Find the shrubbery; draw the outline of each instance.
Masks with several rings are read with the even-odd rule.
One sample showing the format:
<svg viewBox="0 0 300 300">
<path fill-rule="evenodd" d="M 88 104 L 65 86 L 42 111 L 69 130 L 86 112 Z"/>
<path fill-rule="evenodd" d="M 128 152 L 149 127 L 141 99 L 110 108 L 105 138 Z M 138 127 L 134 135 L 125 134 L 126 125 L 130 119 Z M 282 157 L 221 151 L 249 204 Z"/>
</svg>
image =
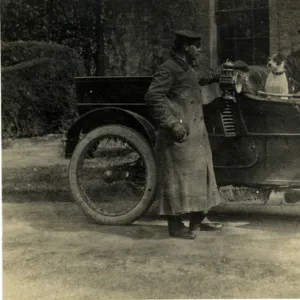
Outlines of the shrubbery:
<svg viewBox="0 0 300 300">
<path fill-rule="evenodd" d="M 18 41 L 31 41 L 54 42 L 58 44 L 67 46 L 75 50 L 82 58 L 84 62 L 86 75 L 99 75 L 103 68 L 103 63 L 99 61 L 104 50 L 102 45 L 103 41 L 99 27 L 103 19 L 102 12 L 103 1 L 93 0 L 83 0 L 78 1 L 70 0 L 41 0 L 37 1 L 27 0 L 3 0 L 1 4 L 1 14 L 2 20 L 1 25 L 1 30 L 2 40 L 7 42 Z"/>
<path fill-rule="evenodd" d="M 84 73 L 89 76 L 107 76 L 151 75 L 167 55 L 173 42 L 173 36 L 169 34 L 171 28 L 179 28 L 188 22 L 198 24 L 198 18 L 205 5 L 192 0 L 169 1 L 109 0 L 84 0 L 80 1 L 68 0 L 42 0 L 38 1 L 28 0 L 3 0 L 1 4 L 1 13 L 2 21 L 1 25 L 2 51 L 2 101 L 3 113 L 2 118 L 3 136 L 25 136 L 38 135 L 62 129 L 65 121 L 74 115 L 74 98 L 73 79 L 74 75 Z M 76 53 L 81 57 L 83 64 L 77 57 Z"/>
<path fill-rule="evenodd" d="M 40 135 L 57 132 L 65 129 L 76 115 L 76 104 L 74 84 L 74 77 L 84 75 L 84 70 L 82 62 L 74 50 L 68 47 L 51 43 L 37 42 L 10 42 L 1 44 L 2 60 L 2 137 L 20 137 Z"/>
</svg>

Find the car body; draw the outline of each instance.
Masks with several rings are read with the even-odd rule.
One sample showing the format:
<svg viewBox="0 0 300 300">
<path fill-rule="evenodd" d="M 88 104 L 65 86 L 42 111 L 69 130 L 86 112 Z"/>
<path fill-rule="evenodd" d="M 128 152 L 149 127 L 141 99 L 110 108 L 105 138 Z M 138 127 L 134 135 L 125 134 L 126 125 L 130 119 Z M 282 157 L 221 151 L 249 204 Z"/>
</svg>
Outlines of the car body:
<svg viewBox="0 0 300 300">
<path fill-rule="evenodd" d="M 300 111 L 290 102 L 285 100 L 279 101 L 242 93 L 235 95 L 235 100 L 225 100 L 220 97 L 204 108 L 205 120 L 211 143 L 217 180 L 220 185 L 229 184 L 235 185 L 256 186 L 264 185 L 300 187 Z M 155 140 L 155 133 L 156 125 L 149 113 L 144 101 L 144 96 L 150 84 L 152 77 L 80 77 L 76 79 L 77 104 L 80 117 L 74 122 L 67 132 L 66 153 L 66 158 L 70 157 L 82 133 L 86 133 L 98 126 L 110 124 L 120 124 L 131 127 L 144 135 L 149 142 L 149 146 L 153 147 Z"/>
<path fill-rule="evenodd" d="M 293 95 L 282 97 L 260 94 L 249 90 L 249 77 L 239 76 L 243 74 L 233 69 L 225 69 L 220 79 L 220 87 L 223 93 L 221 97 L 217 97 L 214 101 L 204 107 L 204 115 L 213 155 L 214 167 L 218 186 L 248 187 L 262 191 L 265 203 L 278 191 L 282 191 L 282 199 L 280 203 L 287 199 L 287 194 L 296 192 L 297 201 L 293 198 L 292 203 L 299 203 L 300 173 L 300 118 L 299 99 Z M 150 115 L 144 100 L 144 96 L 151 82 L 152 76 L 146 77 L 79 77 L 75 79 L 76 86 L 77 104 L 79 116 L 70 127 L 66 135 L 65 158 L 71 158 L 74 150 L 82 137 L 96 128 L 116 124 L 131 129 L 141 135 L 146 141 L 149 148 L 154 149 L 156 133 L 156 124 Z M 254 68 L 255 78 L 260 77 L 267 72 L 258 71 Z M 262 84 L 255 87 L 261 89 Z"/>
</svg>

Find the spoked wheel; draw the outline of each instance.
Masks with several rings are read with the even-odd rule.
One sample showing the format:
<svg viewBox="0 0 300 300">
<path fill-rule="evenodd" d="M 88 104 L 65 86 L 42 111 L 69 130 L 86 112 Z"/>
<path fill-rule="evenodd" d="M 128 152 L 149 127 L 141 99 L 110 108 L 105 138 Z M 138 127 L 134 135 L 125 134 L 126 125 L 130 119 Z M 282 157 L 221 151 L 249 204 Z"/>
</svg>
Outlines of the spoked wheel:
<svg viewBox="0 0 300 300">
<path fill-rule="evenodd" d="M 153 202 L 156 185 L 156 169 L 154 156 L 151 147 L 141 135 L 130 128 L 117 125 L 110 125 L 97 128 L 84 136 L 77 146 L 70 161 L 69 172 L 69 179 L 71 191 L 75 200 L 84 213 L 94 221 L 100 224 L 115 225 L 122 225 L 129 224 L 133 222 L 146 212 Z"/>
</svg>

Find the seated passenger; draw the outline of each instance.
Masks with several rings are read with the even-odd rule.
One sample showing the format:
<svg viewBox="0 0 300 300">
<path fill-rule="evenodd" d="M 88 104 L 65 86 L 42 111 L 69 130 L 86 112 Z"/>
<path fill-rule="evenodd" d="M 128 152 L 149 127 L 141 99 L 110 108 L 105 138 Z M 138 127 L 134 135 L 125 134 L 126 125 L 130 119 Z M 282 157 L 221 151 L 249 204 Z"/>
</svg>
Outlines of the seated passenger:
<svg viewBox="0 0 300 300">
<path fill-rule="evenodd" d="M 226 64 L 224 65 L 229 67 L 232 66 L 239 75 L 240 73 L 241 82 L 243 87 L 242 88 L 242 93 L 249 93 L 255 95 L 257 95 L 258 90 L 259 91 L 264 91 L 265 89 L 265 85 L 266 79 L 268 75 L 268 70 L 266 67 L 258 66 L 248 66 L 245 62 L 241 61 L 237 61 L 233 62 L 230 62 L 227 66 Z"/>
</svg>

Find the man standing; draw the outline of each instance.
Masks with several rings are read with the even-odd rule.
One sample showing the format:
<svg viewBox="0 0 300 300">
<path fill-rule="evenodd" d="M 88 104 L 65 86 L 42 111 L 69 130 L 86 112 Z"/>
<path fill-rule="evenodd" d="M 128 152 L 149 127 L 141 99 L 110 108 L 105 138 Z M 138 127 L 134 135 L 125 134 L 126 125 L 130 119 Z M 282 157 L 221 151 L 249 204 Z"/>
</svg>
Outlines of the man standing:
<svg viewBox="0 0 300 300">
<path fill-rule="evenodd" d="M 214 174 L 211 150 L 203 115 L 202 105 L 208 103 L 201 95 L 200 84 L 204 85 L 219 81 L 221 68 L 214 70 L 197 70 L 192 67 L 200 50 L 201 40 L 201 34 L 191 31 L 183 30 L 175 32 L 176 38 L 171 57 L 162 64 L 155 75 L 145 98 L 146 103 L 149 107 L 150 112 L 158 124 L 158 132 L 156 144 L 157 165 L 159 174 L 159 184 L 157 195 L 160 202 L 160 215 L 168 216 L 168 228 L 170 236 L 180 238 L 195 239 L 195 229 L 206 230 L 213 230 L 222 228 L 221 224 L 209 222 L 203 222 L 207 210 L 219 204 L 221 200 L 216 183 Z M 184 214 L 190 214 L 190 226 L 186 228 L 181 219 Z"/>
</svg>

